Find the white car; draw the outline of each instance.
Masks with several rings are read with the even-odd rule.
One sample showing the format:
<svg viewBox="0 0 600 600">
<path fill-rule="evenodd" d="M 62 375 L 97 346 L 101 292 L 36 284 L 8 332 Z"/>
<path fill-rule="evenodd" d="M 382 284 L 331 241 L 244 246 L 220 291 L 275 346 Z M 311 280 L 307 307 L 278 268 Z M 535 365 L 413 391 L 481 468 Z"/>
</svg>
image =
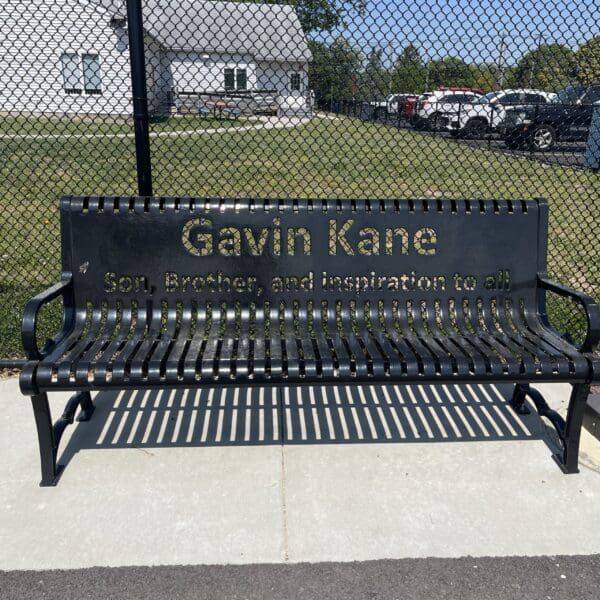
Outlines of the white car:
<svg viewBox="0 0 600 600">
<path fill-rule="evenodd" d="M 428 92 L 420 96 L 417 101 L 415 114 L 413 117 L 414 126 L 418 129 L 424 129 L 428 128 L 433 130 L 439 127 L 439 118 L 444 114 L 458 112 L 460 107 L 465 104 L 471 104 L 478 101 L 483 94 L 476 91 L 454 90 L 437 90 L 433 92 Z"/>
<path fill-rule="evenodd" d="M 403 95 L 397 94 L 389 94 L 384 101 L 372 101 L 368 104 L 374 108 L 382 109 L 389 114 L 393 114 L 397 113 L 398 109 L 398 98 Z"/>
<path fill-rule="evenodd" d="M 494 130 L 501 126 L 506 116 L 506 107 L 539 105 L 548 103 L 557 95 L 555 94 L 533 89 L 507 89 L 488 93 L 481 97 L 476 103 L 461 105 L 445 111 L 440 115 L 437 124 L 439 128 L 445 129 L 464 137 L 478 138 L 489 132 Z"/>
</svg>

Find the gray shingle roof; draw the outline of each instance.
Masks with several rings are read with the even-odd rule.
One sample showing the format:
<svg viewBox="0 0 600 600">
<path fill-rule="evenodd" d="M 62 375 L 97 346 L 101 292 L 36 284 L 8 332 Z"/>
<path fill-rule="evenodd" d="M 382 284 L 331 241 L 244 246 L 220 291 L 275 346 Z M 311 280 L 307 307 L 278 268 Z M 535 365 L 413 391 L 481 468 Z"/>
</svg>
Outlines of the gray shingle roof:
<svg viewBox="0 0 600 600">
<path fill-rule="evenodd" d="M 304 62 L 311 60 L 311 54 L 298 17 L 293 7 L 287 5 L 197 0 L 143 0 L 144 29 L 165 48 L 175 50 L 209 52 L 233 54 L 250 54 L 258 60 Z M 98 3 L 122 15 L 126 14 L 124 2 L 117 0 L 94 0 Z"/>
</svg>

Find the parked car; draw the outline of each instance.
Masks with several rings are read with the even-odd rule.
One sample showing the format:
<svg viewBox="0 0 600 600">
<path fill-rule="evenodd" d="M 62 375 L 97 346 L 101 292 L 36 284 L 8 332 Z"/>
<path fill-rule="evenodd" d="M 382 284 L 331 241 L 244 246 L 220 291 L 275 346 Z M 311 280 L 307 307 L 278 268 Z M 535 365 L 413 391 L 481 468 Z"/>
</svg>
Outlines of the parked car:
<svg viewBox="0 0 600 600">
<path fill-rule="evenodd" d="M 398 114 L 399 109 L 401 113 L 405 112 L 403 107 L 408 100 L 412 99 L 416 100 L 416 95 L 412 94 L 389 94 L 384 101 L 372 101 L 368 103 L 373 109 L 378 110 L 383 113 L 384 112 L 388 114 Z"/>
<path fill-rule="evenodd" d="M 511 148 L 520 148 L 527 147 L 535 151 L 544 151 L 552 149 L 557 142 L 564 141 L 583 140 L 587 139 L 593 112 L 593 104 L 600 100 L 600 84 L 596 85 L 580 85 L 570 86 L 560 91 L 550 104 L 531 106 L 520 106 L 506 111 L 506 115 L 502 128 L 506 145 Z"/>
<path fill-rule="evenodd" d="M 472 90 L 467 91 L 459 90 L 438 89 L 432 92 L 428 92 L 422 95 L 418 98 L 413 117 L 413 124 L 416 129 L 429 129 L 434 130 L 439 127 L 439 119 L 444 113 L 453 112 L 458 112 L 459 106 L 476 102 L 483 94 Z"/>
<path fill-rule="evenodd" d="M 501 126 L 506 115 L 506 107 L 521 105 L 526 106 L 532 106 L 549 103 L 557 94 L 531 89 L 507 89 L 488 93 L 481 97 L 473 104 L 458 105 L 458 110 L 454 109 L 443 113 L 438 120 L 439 126 L 463 137 L 479 138 Z"/>
</svg>

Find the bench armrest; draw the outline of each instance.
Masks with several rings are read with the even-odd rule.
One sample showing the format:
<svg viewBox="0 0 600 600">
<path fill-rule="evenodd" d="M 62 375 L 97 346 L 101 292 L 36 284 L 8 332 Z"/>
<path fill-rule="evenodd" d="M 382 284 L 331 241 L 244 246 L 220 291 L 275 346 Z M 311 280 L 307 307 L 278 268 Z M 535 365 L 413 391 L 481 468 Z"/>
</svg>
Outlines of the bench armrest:
<svg viewBox="0 0 600 600">
<path fill-rule="evenodd" d="M 65 279 L 45 290 L 27 302 L 23 315 L 21 335 L 24 349 L 29 360 L 38 360 L 42 358 L 44 350 L 40 350 L 37 345 L 36 333 L 38 316 L 40 309 L 46 304 L 62 296 L 64 301 L 66 292 L 71 289 L 72 283 L 72 279 Z M 64 322 L 63 329 L 59 334 L 52 342 L 56 343 L 65 333 Z"/>
<path fill-rule="evenodd" d="M 581 352 L 591 352 L 600 340 L 600 311 L 597 302 L 590 296 L 562 285 L 543 276 L 538 276 L 538 282 L 540 287 L 564 297 L 568 297 L 581 304 L 585 311 L 587 320 L 587 333 L 586 338 L 580 348 Z"/>
</svg>

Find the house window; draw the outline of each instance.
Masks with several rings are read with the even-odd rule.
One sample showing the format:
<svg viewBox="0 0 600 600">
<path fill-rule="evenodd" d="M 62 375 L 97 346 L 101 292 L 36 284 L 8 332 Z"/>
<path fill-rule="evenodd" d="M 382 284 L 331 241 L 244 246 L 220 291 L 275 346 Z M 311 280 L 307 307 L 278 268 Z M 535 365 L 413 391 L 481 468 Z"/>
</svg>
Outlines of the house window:
<svg viewBox="0 0 600 600">
<path fill-rule="evenodd" d="M 86 54 L 80 55 L 76 53 L 65 53 L 60 56 L 63 81 L 63 89 L 67 94 L 78 95 L 83 93 L 91 95 L 101 94 L 101 72 L 99 58 L 97 54 Z"/>
<path fill-rule="evenodd" d="M 97 54 L 82 54 L 82 69 L 83 73 L 84 89 L 87 94 L 101 94 L 101 75 L 99 58 Z"/>
<path fill-rule="evenodd" d="M 235 69 L 229 68 L 224 69 L 224 86 L 226 90 L 231 90 L 235 89 Z"/>
<path fill-rule="evenodd" d="M 247 72 L 245 68 L 224 68 L 224 86 L 226 90 L 247 90 Z"/>
<path fill-rule="evenodd" d="M 81 70 L 78 53 L 64 53 L 61 57 L 61 62 L 63 82 L 63 88 L 67 94 L 81 94 L 82 90 L 81 85 Z"/>
<path fill-rule="evenodd" d="M 292 73 L 290 76 L 290 90 L 293 91 L 300 91 L 301 89 L 301 77 L 299 73 Z"/>
<path fill-rule="evenodd" d="M 242 69 L 236 69 L 236 86 L 237 90 L 247 90 L 247 76 L 246 69 L 244 68 Z"/>
</svg>

